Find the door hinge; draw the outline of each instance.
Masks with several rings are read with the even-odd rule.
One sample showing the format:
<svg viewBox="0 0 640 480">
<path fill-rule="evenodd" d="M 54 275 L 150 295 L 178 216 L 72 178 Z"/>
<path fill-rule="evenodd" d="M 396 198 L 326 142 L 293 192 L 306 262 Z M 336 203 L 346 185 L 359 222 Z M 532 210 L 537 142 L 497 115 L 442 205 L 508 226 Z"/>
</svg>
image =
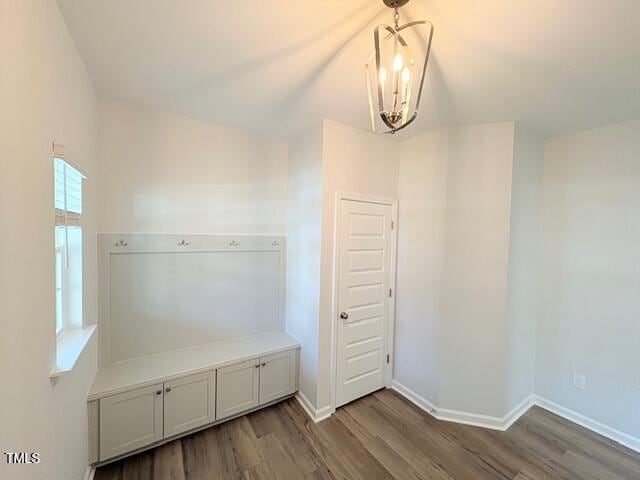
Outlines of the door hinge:
<svg viewBox="0 0 640 480">
<path fill-rule="evenodd" d="M 392 290 L 390 287 L 389 292 L 389 298 L 393 297 L 392 296 Z"/>
<path fill-rule="evenodd" d="M 394 228 L 394 221 L 391 221 L 391 230 L 395 229 Z"/>
<path fill-rule="evenodd" d="M 386 363 L 389 364 L 390 360 L 390 356 L 388 353 L 386 356 Z"/>
</svg>

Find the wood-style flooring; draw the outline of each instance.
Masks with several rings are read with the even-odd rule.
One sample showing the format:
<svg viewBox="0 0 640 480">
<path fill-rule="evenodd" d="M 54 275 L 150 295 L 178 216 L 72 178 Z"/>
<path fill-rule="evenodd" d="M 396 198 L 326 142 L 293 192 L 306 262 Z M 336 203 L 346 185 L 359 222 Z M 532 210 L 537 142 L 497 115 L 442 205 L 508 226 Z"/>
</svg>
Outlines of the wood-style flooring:
<svg viewBox="0 0 640 480">
<path fill-rule="evenodd" d="M 501 432 L 436 420 L 391 390 L 382 390 L 339 409 L 332 417 L 315 425 L 293 398 L 276 405 L 191 435 L 151 450 L 98 469 L 94 480 L 168 480 L 261 479 L 312 480 L 326 479 L 479 480 L 583 479 L 598 480 L 640 479 L 640 455 L 590 431 L 537 407 L 532 408 L 505 432 Z"/>
</svg>

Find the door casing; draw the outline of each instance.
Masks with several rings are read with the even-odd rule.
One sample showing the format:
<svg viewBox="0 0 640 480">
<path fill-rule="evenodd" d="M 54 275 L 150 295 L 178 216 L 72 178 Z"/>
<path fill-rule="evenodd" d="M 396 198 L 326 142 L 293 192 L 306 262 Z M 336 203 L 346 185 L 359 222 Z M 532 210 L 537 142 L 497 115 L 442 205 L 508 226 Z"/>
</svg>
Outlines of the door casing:
<svg viewBox="0 0 640 480">
<path fill-rule="evenodd" d="M 391 253 L 390 283 L 392 290 L 392 295 L 388 303 L 387 342 L 387 352 L 390 361 L 386 365 L 384 375 L 386 388 L 391 388 L 394 358 L 395 311 L 396 299 L 397 238 L 398 224 L 398 200 L 389 198 L 343 192 L 337 192 L 335 199 L 334 237 L 333 266 L 332 308 L 331 345 L 331 409 L 330 414 L 334 413 L 336 409 L 337 371 L 338 340 L 337 336 L 339 309 L 338 293 L 339 289 L 340 233 L 339 229 L 342 212 L 342 201 L 346 200 L 386 205 L 391 206 L 393 227 L 391 234 Z"/>
</svg>

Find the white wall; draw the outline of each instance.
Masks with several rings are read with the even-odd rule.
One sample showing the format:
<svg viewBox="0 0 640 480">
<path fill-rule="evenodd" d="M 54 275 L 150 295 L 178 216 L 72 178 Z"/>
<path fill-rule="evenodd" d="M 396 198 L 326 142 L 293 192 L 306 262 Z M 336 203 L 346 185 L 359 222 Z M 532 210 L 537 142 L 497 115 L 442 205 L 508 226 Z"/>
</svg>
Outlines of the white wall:
<svg viewBox="0 0 640 480">
<path fill-rule="evenodd" d="M 640 358 L 640 119 L 552 139 L 545 146 L 543 205 L 541 296 L 536 362 L 536 393 L 563 406 L 640 439 L 640 375 L 638 371 Z M 573 372 L 587 376 L 586 390 L 575 389 L 572 384 Z"/>
<path fill-rule="evenodd" d="M 504 395 L 506 368 L 507 287 L 512 165 L 514 143 L 514 124 L 504 123 L 440 129 L 405 141 L 400 165 L 399 188 L 400 201 L 396 355 L 394 379 L 441 408 L 500 417 L 504 414 Z"/>
<path fill-rule="evenodd" d="M 289 147 L 288 173 L 289 177 L 287 219 L 287 294 L 286 331 L 300 341 L 302 345 L 300 356 L 300 391 L 311 404 L 312 409 L 317 407 L 318 358 L 318 328 L 320 293 L 320 264 L 322 201 L 322 127 L 320 126 L 291 141 Z"/>
<path fill-rule="evenodd" d="M 286 221 L 287 181 L 287 142 L 253 135 L 238 130 L 201 122 L 177 115 L 101 99 L 99 113 L 100 232 L 238 234 L 284 234 Z"/>
<path fill-rule="evenodd" d="M 80 166 L 86 173 L 84 211 L 84 243 L 86 251 L 84 262 L 84 312 L 86 322 L 95 323 L 97 319 L 96 284 L 96 159 L 95 137 L 96 97 L 86 71 L 54 1 L 42 0 L 0 0 L 0 102 L 2 113 L 0 117 L 0 278 L 0 382 L 3 386 L 0 398 L 0 452 L 11 451 L 39 452 L 41 461 L 38 465 L 7 465 L 3 455 L 0 464 L 0 477 L 15 479 L 50 479 L 81 480 L 87 467 L 87 420 L 86 397 L 97 363 L 97 343 L 95 337 L 89 344 L 72 372 L 54 383 L 48 378 L 55 359 L 54 292 L 54 235 L 52 142 L 64 144 L 77 155 Z"/>
</svg>

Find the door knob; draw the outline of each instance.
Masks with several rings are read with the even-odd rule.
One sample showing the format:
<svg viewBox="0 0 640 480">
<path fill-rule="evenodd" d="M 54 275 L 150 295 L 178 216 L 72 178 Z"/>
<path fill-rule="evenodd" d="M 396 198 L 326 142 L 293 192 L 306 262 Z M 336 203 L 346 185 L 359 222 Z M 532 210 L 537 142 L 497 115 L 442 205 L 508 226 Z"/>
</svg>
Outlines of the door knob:
<svg viewBox="0 0 640 480">
<path fill-rule="evenodd" d="M 348 319 L 349 317 L 349 315 L 345 312 L 341 312 L 340 314 L 340 318 L 344 320 Z"/>
</svg>

